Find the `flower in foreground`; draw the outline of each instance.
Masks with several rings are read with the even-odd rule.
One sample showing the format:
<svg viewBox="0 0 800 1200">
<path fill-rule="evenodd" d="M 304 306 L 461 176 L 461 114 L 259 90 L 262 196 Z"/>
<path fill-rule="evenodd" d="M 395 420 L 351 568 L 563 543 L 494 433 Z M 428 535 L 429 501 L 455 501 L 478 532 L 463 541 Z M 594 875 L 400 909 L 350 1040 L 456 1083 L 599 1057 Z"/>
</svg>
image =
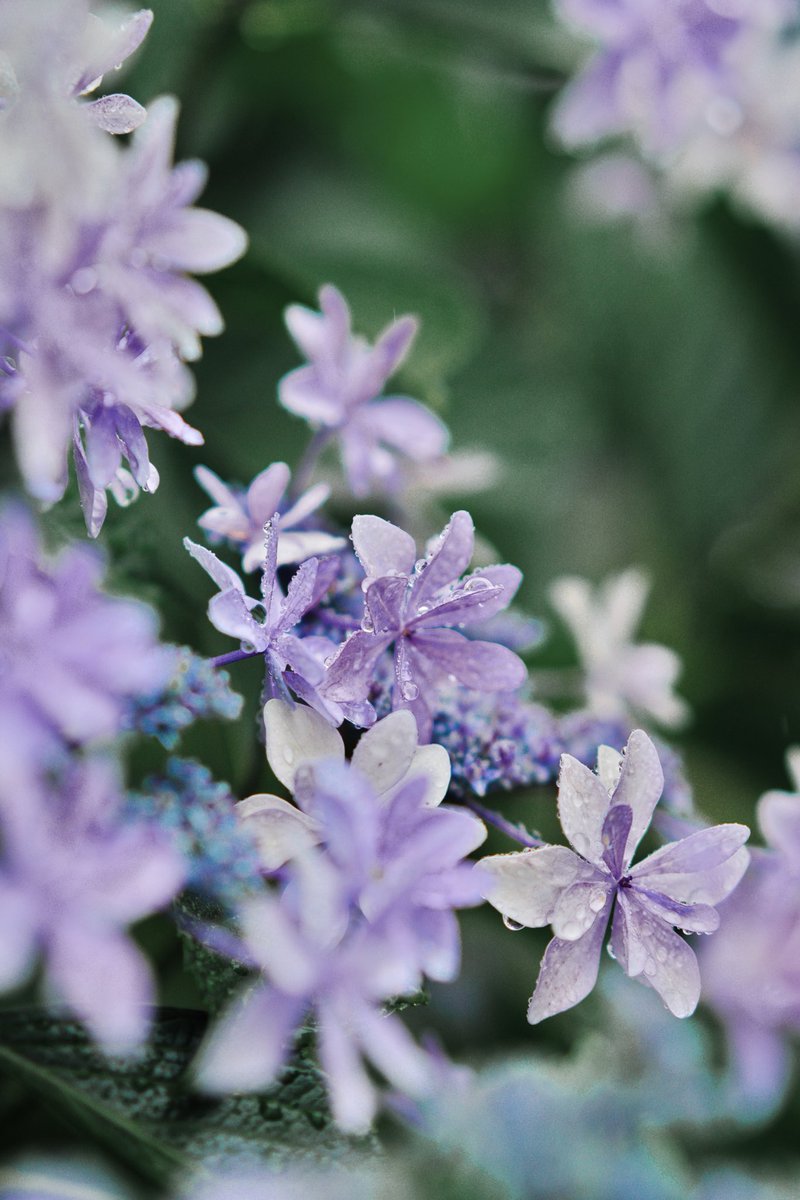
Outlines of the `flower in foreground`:
<svg viewBox="0 0 800 1200">
<path fill-rule="evenodd" d="M 244 492 L 226 484 L 211 470 L 203 466 L 195 468 L 195 478 L 215 503 L 198 520 L 198 524 L 214 538 L 222 538 L 236 547 L 242 554 L 242 569 L 246 574 L 261 567 L 264 561 L 264 526 L 278 510 L 280 536 L 277 553 L 277 566 L 302 562 L 312 556 L 329 554 L 344 547 L 344 539 L 325 532 L 303 527 L 307 520 L 329 498 L 330 488 L 325 484 L 314 485 L 287 507 L 283 503 L 291 478 L 290 468 L 284 462 L 276 462 L 258 474 Z"/>
<path fill-rule="evenodd" d="M 574 1006 L 588 995 L 596 981 L 604 935 L 613 911 L 610 949 L 626 973 L 654 989 L 674 1016 L 687 1017 L 695 1010 L 700 994 L 700 975 L 694 952 L 675 930 L 712 934 L 720 924 L 715 906 L 729 895 L 745 872 L 750 857 L 743 846 L 750 832 L 743 824 L 725 824 L 703 829 L 655 851 L 633 867 L 630 862 L 648 827 L 663 787 L 663 774 L 655 747 L 643 730 L 632 732 L 623 759 L 609 748 L 600 747 L 597 776 L 569 755 L 562 756 L 558 808 L 562 828 L 574 849 L 552 846 L 482 859 L 478 869 L 487 878 L 483 895 L 516 927 L 552 926 L 554 936 L 546 949 L 527 1015 L 531 1025 Z"/>
<path fill-rule="evenodd" d="M 378 660 L 394 644 L 393 708 L 410 708 L 416 720 L 421 742 L 430 741 L 434 700 L 439 691 L 456 683 L 484 692 L 515 691 L 526 679 L 527 671 L 521 659 L 504 645 L 468 638 L 458 630 L 487 620 L 508 607 L 521 581 L 521 572 L 510 564 L 481 568 L 463 578 L 473 555 L 474 527 L 470 514 L 463 510 L 455 512 L 425 559 L 417 561 L 415 541 L 407 532 L 376 516 L 355 516 L 351 538 L 365 573 L 365 615 L 361 628 L 350 636 L 329 664 L 325 695 L 338 702 L 358 700 L 366 695 Z"/>
<path fill-rule="evenodd" d="M 343 463 L 352 493 L 361 497 L 373 489 L 396 489 L 402 482 L 396 455 L 418 462 L 435 459 L 445 452 L 449 437 L 446 426 L 423 405 L 407 396 L 381 396 L 385 383 L 402 363 L 416 334 L 417 322 L 412 316 L 402 316 L 384 329 L 373 346 L 352 334 L 350 309 L 341 293 L 329 284 L 319 291 L 320 314 L 296 304 L 286 310 L 286 321 L 290 334 L 310 362 L 285 376 L 279 386 L 279 401 L 288 411 L 304 418 L 315 428 L 339 439 Z"/>
<path fill-rule="evenodd" d="M 42 956 L 46 986 L 86 1024 L 94 1037 L 109 1051 L 131 1051 L 145 1038 L 148 1024 L 147 1005 L 153 1002 L 154 987 L 147 961 L 125 932 L 129 925 L 165 906 L 181 887 L 186 870 L 166 835 L 152 822 L 135 823 L 123 818 L 120 785 L 113 763 L 100 759 L 70 766 L 55 785 L 43 785 L 24 795 L 0 773 L 0 832 L 3 841 L 0 862 L 0 989 L 15 986 L 28 978 L 38 954 Z"/>
<path fill-rule="evenodd" d="M 648 643 L 635 645 L 633 639 L 641 618 L 650 587 L 647 577 L 635 567 L 605 580 L 596 588 L 580 577 L 565 577 L 555 581 L 550 590 L 551 602 L 573 635 L 584 671 L 588 706 L 597 715 L 608 717 L 629 715 L 650 719 L 667 728 L 678 728 L 688 717 L 688 706 L 673 690 L 681 665 L 677 655 L 666 646 Z"/>
<path fill-rule="evenodd" d="M 382 719 L 361 735 L 352 755 L 352 767 L 371 785 L 377 805 L 388 806 L 400 787 L 414 779 L 423 779 L 425 783 L 423 805 L 435 808 L 445 797 L 450 779 L 450 763 L 446 749 L 437 745 L 419 746 L 416 724 L 410 711 L 401 710 Z M 324 761 L 341 764 L 345 763 L 345 746 L 339 733 L 313 709 L 303 706 L 293 706 L 274 698 L 264 706 L 265 741 L 268 762 L 277 779 L 293 793 L 298 773 Z M 257 793 L 237 805 L 238 816 L 257 836 L 264 868 L 273 872 L 301 849 L 320 841 L 321 830 L 317 823 L 299 808 L 278 796 Z"/>
</svg>

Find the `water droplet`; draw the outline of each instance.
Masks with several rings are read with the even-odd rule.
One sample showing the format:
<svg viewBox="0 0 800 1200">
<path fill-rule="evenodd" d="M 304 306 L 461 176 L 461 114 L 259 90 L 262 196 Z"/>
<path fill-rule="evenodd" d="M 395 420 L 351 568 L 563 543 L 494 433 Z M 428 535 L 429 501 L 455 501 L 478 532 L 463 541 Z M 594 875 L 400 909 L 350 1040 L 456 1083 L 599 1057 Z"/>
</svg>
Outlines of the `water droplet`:
<svg viewBox="0 0 800 1200">
<path fill-rule="evenodd" d="M 561 936 L 564 940 L 575 940 L 580 936 L 583 931 L 581 925 L 576 921 L 571 920 L 564 925 Z"/>
<path fill-rule="evenodd" d="M 293 749 L 289 746 L 285 746 L 282 751 L 283 758 L 287 765 L 292 765 L 295 760 L 295 754 Z"/>
<path fill-rule="evenodd" d="M 85 295 L 91 292 L 96 286 L 98 281 L 96 271 L 90 267 L 82 267 L 75 271 L 71 277 L 70 282 L 73 292 L 77 295 Z"/>
<path fill-rule="evenodd" d="M 604 906 L 606 901 L 606 894 L 605 890 L 601 888 L 597 888 L 590 893 L 588 900 L 589 909 L 597 914 Z"/>
<path fill-rule="evenodd" d="M 521 930 L 526 927 L 520 923 L 515 921 L 508 916 L 504 915 L 502 919 L 505 927 L 512 932 L 516 932 Z"/>
<path fill-rule="evenodd" d="M 614 951 L 611 943 L 609 942 L 606 946 L 606 950 L 610 958 L 616 960 L 616 955 Z"/>
<path fill-rule="evenodd" d="M 413 701 L 417 699 L 419 695 L 419 689 L 413 681 L 405 680 L 401 682 L 400 688 L 403 698 L 407 701 Z"/>
<path fill-rule="evenodd" d="M 645 963 L 643 973 L 649 978 L 655 976 L 657 969 L 656 962 L 652 959 L 649 958 Z"/>
<path fill-rule="evenodd" d="M 658 962 L 662 964 L 666 963 L 668 958 L 668 954 L 667 950 L 662 946 L 660 946 L 656 949 L 655 956 Z"/>
</svg>

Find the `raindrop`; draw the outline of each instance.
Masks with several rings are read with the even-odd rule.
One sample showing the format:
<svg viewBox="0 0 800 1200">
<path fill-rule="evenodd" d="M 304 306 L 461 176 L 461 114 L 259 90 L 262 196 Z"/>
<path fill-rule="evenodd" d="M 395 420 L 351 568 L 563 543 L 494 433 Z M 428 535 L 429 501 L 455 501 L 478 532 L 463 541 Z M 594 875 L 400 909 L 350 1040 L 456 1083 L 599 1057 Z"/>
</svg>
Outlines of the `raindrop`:
<svg viewBox="0 0 800 1200">
<path fill-rule="evenodd" d="M 606 893 L 602 888 L 598 888 L 590 893 L 588 901 L 589 908 L 596 913 L 602 909 L 606 901 Z"/>
<path fill-rule="evenodd" d="M 656 962 L 650 958 L 645 963 L 643 973 L 649 978 L 655 976 L 657 969 Z"/>
<path fill-rule="evenodd" d="M 417 699 L 419 695 L 419 689 L 416 684 L 409 680 L 405 680 L 401 682 L 400 688 L 403 698 L 407 701 L 413 701 Z"/>
<path fill-rule="evenodd" d="M 504 926 L 510 931 L 515 932 L 522 930 L 525 926 L 505 915 L 502 918 Z"/>
<path fill-rule="evenodd" d="M 292 748 L 285 746 L 282 752 L 283 758 L 287 765 L 292 765 L 295 760 L 295 754 Z"/>
</svg>

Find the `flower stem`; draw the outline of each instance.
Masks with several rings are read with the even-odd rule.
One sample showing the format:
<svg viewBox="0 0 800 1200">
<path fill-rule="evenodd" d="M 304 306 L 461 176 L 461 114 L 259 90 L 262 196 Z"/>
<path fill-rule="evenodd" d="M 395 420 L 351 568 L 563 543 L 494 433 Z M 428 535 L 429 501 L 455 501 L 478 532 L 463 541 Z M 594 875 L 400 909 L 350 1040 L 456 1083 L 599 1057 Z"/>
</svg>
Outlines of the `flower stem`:
<svg viewBox="0 0 800 1200">
<path fill-rule="evenodd" d="M 313 434 L 305 450 L 294 474 L 290 488 L 290 500 L 295 500 L 305 491 L 309 484 L 318 460 L 323 450 L 332 437 L 335 430 L 330 428 L 325 428 L 317 431 Z"/>
<path fill-rule="evenodd" d="M 260 655 L 261 651 L 254 651 L 236 650 L 210 659 L 211 665 L 215 667 L 220 667 Z"/>
<path fill-rule="evenodd" d="M 540 848 L 547 844 L 540 838 L 532 834 L 520 823 L 513 823 L 496 811 L 485 806 L 475 799 L 470 797 L 460 797 L 459 802 L 470 809 L 488 824 L 492 826 L 511 839 L 528 848 Z"/>
</svg>

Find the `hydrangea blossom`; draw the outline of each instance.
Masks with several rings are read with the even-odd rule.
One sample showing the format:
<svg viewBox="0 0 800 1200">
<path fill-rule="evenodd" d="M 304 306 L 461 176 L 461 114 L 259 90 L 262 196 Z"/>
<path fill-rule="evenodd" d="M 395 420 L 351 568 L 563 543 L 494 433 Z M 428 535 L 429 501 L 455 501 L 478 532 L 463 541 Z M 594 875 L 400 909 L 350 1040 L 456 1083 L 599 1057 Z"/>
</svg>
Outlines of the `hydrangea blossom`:
<svg viewBox="0 0 800 1200">
<path fill-rule="evenodd" d="M 131 702 L 166 685 L 175 664 L 174 649 L 158 644 L 155 613 L 140 603 L 108 597 L 100 589 L 103 562 L 95 552 L 85 547 L 69 547 L 51 562 L 43 556 L 33 521 L 24 508 L 9 506 L 0 511 L 0 641 L 4 666 L 0 674 L 0 753 L 3 776 L 43 769 L 65 743 L 84 743 L 111 737 L 122 728 Z"/>
<path fill-rule="evenodd" d="M 573 849 L 552 846 L 482 859 L 479 870 L 488 877 L 483 894 L 515 927 L 552 925 L 554 936 L 546 950 L 527 1016 L 533 1025 L 584 1000 L 595 984 L 605 932 L 613 911 L 611 950 L 627 974 L 655 989 L 674 1016 L 686 1017 L 694 1011 L 701 991 L 696 955 L 674 930 L 711 934 L 719 927 L 719 916 L 714 906 L 727 897 L 745 872 L 750 857 L 742 847 L 750 834 L 746 826 L 730 824 L 703 829 L 653 852 L 634 867 L 630 864 L 640 840 L 646 832 L 663 787 L 663 775 L 655 747 L 642 730 L 632 732 L 623 759 L 609 748 L 601 747 L 597 775 L 568 755 L 562 756 L 558 808 L 561 825 Z"/>
<path fill-rule="evenodd" d="M 588 707 L 597 715 L 604 717 L 630 716 L 650 719 L 667 728 L 680 727 L 688 717 L 688 706 L 673 690 L 680 671 L 680 660 L 672 650 L 657 644 L 634 644 L 633 638 L 642 616 L 650 586 L 645 574 L 634 568 L 610 577 L 595 589 L 585 580 L 575 577 L 565 577 L 555 582 L 550 589 L 551 602 L 574 636 L 584 673 Z"/>
<path fill-rule="evenodd" d="M 331 490 L 327 485 L 319 484 L 309 489 L 288 506 L 283 503 L 291 478 L 289 467 L 284 462 L 277 462 L 259 473 L 244 492 L 227 485 L 213 472 L 202 466 L 195 468 L 195 478 L 215 503 L 198 519 L 198 523 L 213 539 L 222 539 L 236 547 L 242 554 L 242 570 L 247 573 L 263 567 L 264 557 L 264 526 L 278 511 L 280 536 L 277 553 L 277 566 L 299 563 L 312 556 L 329 554 L 346 546 L 344 539 L 320 530 L 305 528 L 306 522 L 328 499 Z"/>
<path fill-rule="evenodd" d="M 793 1064 L 786 1034 L 800 1032 L 800 813 L 800 748 L 792 747 L 786 757 L 793 791 L 770 791 L 761 797 L 757 810 L 758 825 L 769 849 L 753 852 L 753 863 L 742 885 L 722 909 L 724 921 L 720 935 L 702 949 L 703 997 L 723 1020 L 729 1042 L 739 1096 L 749 1112 L 769 1110 L 781 1096 Z"/>
<path fill-rule="evenodd" d="M 336 647 L 324 638 L 302 637 L 293 631 L 302 617 L 315 607 L 336 577 L 338 565 L 334 558 L 320 559 L 313 557 L 302 563 L 290 581 L 285 598 L 277 581 L 278 531 L 279 513 L 265 527 L 265 558 L 261 581 L 261 600 L 247 597 L 240 577 L 210 551 L 186 538 L 183 545 L 215 581 L 220 591 L 209 603 L 208 612 L 211 623 L 221 632 L 239 639 L 246 654 L 263 654 L 267 670 L 265 684 L 268 696 L 291 700 L 291 691 L 320 711 L 335 725 L 347 718 L 360 725 L 370 724 L 374 718 L 372 707 L 361 698 L 355 702 L 338 703 L 323 692 L 321 686 L 326 680 L 324 661 Z M 264 613 L 262 622 L 253 613 L 259 607 Z"/>
<path fill-rule="evenodd" d="M 450 437 L 445 426 L 422 404 L 405 396 L 382 396 L 384 385 L 405 359 L 417 330 L 417 321 L 411 316 L 400 317 L 385 328 L 373 346 L 351 333 L 351 312 L 342 294 L 329 284 L 319 291 L 320 313 L 295 304 L 286 310 L 286 326 L 309 363 L 285 376 L 279 386 L 279 401 L 287 410 L 307 420 L 325 440 L 338 439 L 349 486 L 357 497 L 374 490 L 398 489 L 402 482 L 397 455 L 421 463 L 443 455 Z"/>
<path fill-rule="evenodd" d="M 114 765 L 106 760 L 91 760 L 70 765 L 57 780 L 21 794 L 15 784 L 0 773 L 0 895 L 0 985 L 4 990 L 25 980 L 41 954 L 47 988 L 87 1024 L 94 1037 L 111 1051 L 128 1051 L 140 1044 L 146 1033 L 148 1021 L 145 1005 L 153 1001 L 153 984 L 147 962 L 125 933 L 127 926 L 166 905 L 183 883 L 184 865 L 166 838 L 153 824 L 124 823 L 121 819 L 122 799 Z"/>
<path fill-rule="evenodd" d="M 178 414 L 192 399 L 193 379 L 184 364 L 200 354 L 200 336 L 221 332 L 221 317 L 209 295 L 187 275 L 219 269 L 244 251 L 245 235 L 231 220 L 191 206 L 205 183 L 204 167 L 194 162 L 171 166 L 177 107 L 168 97 L 154 103 L 129 146 L 120 145 L 92 124 L 71 93 L 91 90 L 111 53 L 123 56 L 143 37 L 150 18 L 139 13 L 118 36 L 80 41 L 88 17 L 86 0 L 71 0 L 66 6 L 47 0 L 33 5 L 11 4 L 3 30 L 10 93 L 0 117 L 0 147 L 6 167 L 0 196 L 0 351 L 5 357 L 0 379 L 0 410 L 12 410 L 12 430 L 20 467 L 29 491 L 47 504 L 60 498 L 67 484 L 67 455 L 71 446 L 89 534 L 97 535 L 106 513 L 106 489 L 125 504 L 141 489 L 154 491 L 159 477 L 150 463 L 143 428 L 154 427 L 196 445 L 203 439 Z M 139 119 L 123 97 L 106 97 L 93 112 L 102 125 L 121 128 Z"/>
<path fill-rule="evenodd" d="M 285 1058 L 289 1036 L 309 1007 L 316 1009 L 321 1064 L 328 1074 L 335 1119 L 345 1128 L 364 1129 L 372 1119 L 376 1098 L 360 1060 L 362 1053 L 402 1092 L 417 1096 L 431 1082 L 431 1066 L 395 1017 L 381 1015 L 379 1006 L 392 997 L 419 989 L 423 973 L 437 980 L 452 980 L 459 966 L 459 932 L 453 909 L 479 902 L 479 887 L 472 868 L 463 861 L 487 836 L 483 824 L 467 812 L 431 804 L 443 789 L 423 767 L 433 756 L 424 748 L 422 772 L 415 773 L 413 718 L 406 713 L 389 716 L 378 731 L 367 734 L 365 747 L 352 766 L 332 758 L 302 763 L 292 778 L 300 816 L 293 821 L 287 805 L 266 807 L 280 836 L 265 839 L 273 861 L 292 856 L 283 869 L 285 885 L 280 901 L 275 896 L 245 907 L 242 919 L 247 958 L 259 967 L 267 979 L 254 985 L 240 1009 L 236 1005 L 213 1032 L 200 1064 L 200 1082 L 210 1090 L 259 1089 L 271 1080 Z M 302 717 L 272 708 L 273 753 L 283 757 L 288 779 L 293 767 L 283 752 L 308 730 Z M 383 788 L 379 797 L 365 772 Z"/>
<path fill-rule="evenodd" d="M 796 81 L 800 56 L 792 30 L 797 14 L 794 0 L 768 0 L 750 5 L 718 0 L 676 0 L 668 5 L 655 0 L 558 0 L 557 12 L 564 21 L 595 42 L 596 52 L 563 92 L 553 111 L 553 128 L 562 142 L 572 148 L 587 146 L 611 136 L 630 135 L 648 160 L 664 173 L 668 184 L 689 194 L 728 187 L 769 220 L 797 225 L 795 197 L 799 178 L 800 91 Z"/>
<path fill-rule="evenodd" d="M 359 738 L 351 760 L 352 767 L 371 785 L 378 805 L 388 807 L 399 788 L 413 780 L 423 780 L 425 787 L 423 805 L 435 808 L 446 796 L 450 779 L 450 762 L 445 748 L 434 745 L 419 746 L 416 724 L 412 714 L 404 710 L 387 715 Z M 293 794 L 297 778 L 316 763 L 345 763 L 345 747 L 340 735 L 315 711 L 303 706 L 292 707 L 275 698 L 267 702 L 264 709 L 265 740 L 268 762 L 277 779 Z M 240 819 L 257 834 L 263 865 L 269 870 L 277 869 L 293 856 L 321 839 L 323 832 L 319 823 L 301 809 L 277 796 L 258 794 L 244 800 L 237 806 Z M 299 793 L 300 802 L 306 793 L 303 788 Z"/>
<path fill-rule="evenodd" d="M 417 561 L 415 543 L 407 532 L 376 516 L 358 516 L 353 520 L 352 541 L 365 573 L 365 614 L 362 627 L 348 638 L 329 665 L 325 694 L 339 703 L 357 700 L 365 695 L 378 661 L 393 644 L 395 679 L 392 706 L 410 708 L 416 719 L 421 742 L 430 741 L 434 698 L 442 688 L 457 682 L 466 687 L 489 692 L 511 691 L 521 686 L 528 674 L 522 660 L 506 647 L 491 642 L 470 639 L 460 632 L 463 627 L 488 620 L 510 604 L 522 578 L 517 568 L 509 565 L 488 566 L 462 578 L 473 556 L 474 529 L 470 514 L 459 510 L 433 544 L 426 558 Z"/>
</svg>

